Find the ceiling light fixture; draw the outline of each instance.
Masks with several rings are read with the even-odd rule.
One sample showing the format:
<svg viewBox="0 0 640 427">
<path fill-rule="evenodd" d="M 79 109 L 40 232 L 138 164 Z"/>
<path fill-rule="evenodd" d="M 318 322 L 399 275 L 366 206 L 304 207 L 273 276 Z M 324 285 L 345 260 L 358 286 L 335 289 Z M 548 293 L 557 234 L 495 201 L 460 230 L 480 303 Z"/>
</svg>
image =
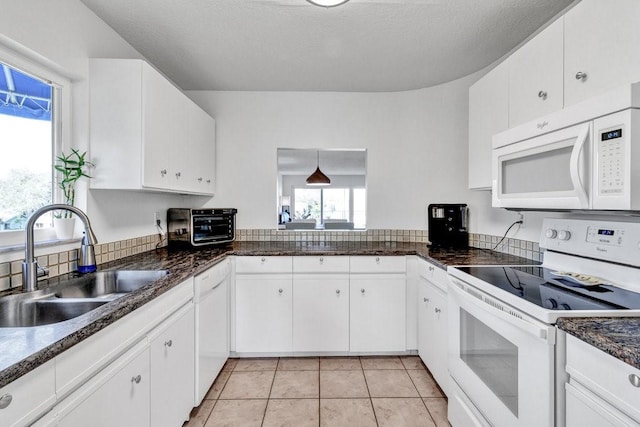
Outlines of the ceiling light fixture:
<svg viewBox="0 0 640 427">
<path fill-rule="evenodd" d="M 339 6 L 348 2 L 350 0 L 306 0 L 310 3 L 316 6 L 327 8 L 331 8 L 334 7 Z"/>
<path fill-rule="evenodd" d="M 306 179 L 306 184 L 313 186 L 322 186 L 329 185 L 332 181 L 319 169 L 319 149 L 317 152 L 317 167 L 315 171 Z"/>
</svg>

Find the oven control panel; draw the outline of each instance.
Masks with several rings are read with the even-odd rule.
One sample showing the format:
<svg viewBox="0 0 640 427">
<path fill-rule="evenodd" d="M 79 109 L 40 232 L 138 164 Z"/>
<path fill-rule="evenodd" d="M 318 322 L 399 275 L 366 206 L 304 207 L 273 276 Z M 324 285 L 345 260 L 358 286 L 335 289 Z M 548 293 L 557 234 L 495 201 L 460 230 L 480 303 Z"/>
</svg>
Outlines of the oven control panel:
<svg viewBox="0 0 640 427">
<path fill-rule="evenodd" d="M 640 266 L 640 218 L 630 218 L 626 222 L 618 221 L 591 219 L 544 218 L 539 247 L 554 251 L 631 265 Z"/>
</svg>

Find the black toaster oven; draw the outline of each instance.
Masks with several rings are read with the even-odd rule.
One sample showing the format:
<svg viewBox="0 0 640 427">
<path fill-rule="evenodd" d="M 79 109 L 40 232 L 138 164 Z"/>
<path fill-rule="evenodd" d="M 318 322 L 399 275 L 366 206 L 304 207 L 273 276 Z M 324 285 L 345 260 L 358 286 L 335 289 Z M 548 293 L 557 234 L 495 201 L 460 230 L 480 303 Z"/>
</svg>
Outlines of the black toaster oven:
<svg viewBox="0 0 640 427">
<path fill-rule="evenodd" d="M 200 246 L 233 242 L 235 239 L 235 216 L 237 212 L 236 208 L 208 209 L 170 208 L 167 212 L 168 246 Z"/>
</svg>

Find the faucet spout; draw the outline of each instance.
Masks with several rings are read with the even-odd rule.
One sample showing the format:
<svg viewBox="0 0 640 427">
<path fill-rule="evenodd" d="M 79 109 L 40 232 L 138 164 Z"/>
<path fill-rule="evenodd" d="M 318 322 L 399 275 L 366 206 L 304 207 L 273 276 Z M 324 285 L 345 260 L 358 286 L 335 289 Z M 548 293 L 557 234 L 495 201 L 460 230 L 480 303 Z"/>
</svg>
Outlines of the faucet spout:
<svg viewBox="0 0 640 427">
<path fill-rule="evenodd" d="M 84 267 L 84 272 L 95 271 L 96 262 L 93 247 L 98 241 L 91 227 L 90 221 L 87 215 L 81 210 L 73 206 L 64 204 L 51 204 L 43 207 L 35 211 L 28 220 L 25 229 L 26 240 L 25 247 L 25 260 L 22 266 L 22 278 L 24 290 L 30 292 L 36 290 L 37 276 L 37 264 L 34 252 L 34 228 L 36 220 L 42 215 L 47 212 L 57 210 L 65 210 L 76 214 L 84 224 L 86 243 L 84 238 L 83 241 L 81 253 L 85 255 L 84 259 L 81 258 L 78 262 L 78 268 Z M 86 267 L 93 267 L 92 269 Z"/>
</svg>

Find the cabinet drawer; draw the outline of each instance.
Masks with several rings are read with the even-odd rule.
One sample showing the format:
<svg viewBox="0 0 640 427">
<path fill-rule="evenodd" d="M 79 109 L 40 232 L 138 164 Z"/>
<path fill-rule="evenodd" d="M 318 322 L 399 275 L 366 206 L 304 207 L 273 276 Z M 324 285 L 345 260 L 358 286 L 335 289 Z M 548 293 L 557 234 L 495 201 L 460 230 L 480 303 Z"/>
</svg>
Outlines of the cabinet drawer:
<svg viewBox="0 0 640 427">
<path fill-rule="evenodd" d="M 352 256 L 350 259 L 350 273 L 406 273 L 406 258 L 403 256 Z"/>
<path fill-rule="evenodd" d="M 443 292 L 447 293 L 447 272 L 446 270 L 427 261 L 421 260 L 418 264 L 418 275 L 423 278 L 439 287 Z"/>
<path fill-rule="evenodd" d="M 0 398 L 5 403 L 10 400 L 10 403 L 4 409 L 0 409 L 0 425 L 7 426 L 30 425 L 31 422 L 55 403 L 55 368 L 54 361 L 51 360 L 6 386 L 0 389 Z"/>
<path fill-rule="evenodd" d="M 640 378 L 640 370 L 633 367 L 580 340 L 572 335 L 567 335 L 567 356 L 566 369 L 571 378 L 571 382 L 575 381 L 583 385 L 612 405 L 636 420 L 640 422 L 640 388 L 633 385 L 630 378 L 634 375 Z"/>
<path fill-rule="evenodd" d="M 293 258 L 293 273 L 349 273 L 349 256 L 297 256 Z"/>
<path fill-rule="evenodd" d="M 282 256 L 245 256 L 236 258 L 236 273 L 241 274 L 251 274 L 274 273 L 292 273 L 292 257 Z"/>
</svg>

